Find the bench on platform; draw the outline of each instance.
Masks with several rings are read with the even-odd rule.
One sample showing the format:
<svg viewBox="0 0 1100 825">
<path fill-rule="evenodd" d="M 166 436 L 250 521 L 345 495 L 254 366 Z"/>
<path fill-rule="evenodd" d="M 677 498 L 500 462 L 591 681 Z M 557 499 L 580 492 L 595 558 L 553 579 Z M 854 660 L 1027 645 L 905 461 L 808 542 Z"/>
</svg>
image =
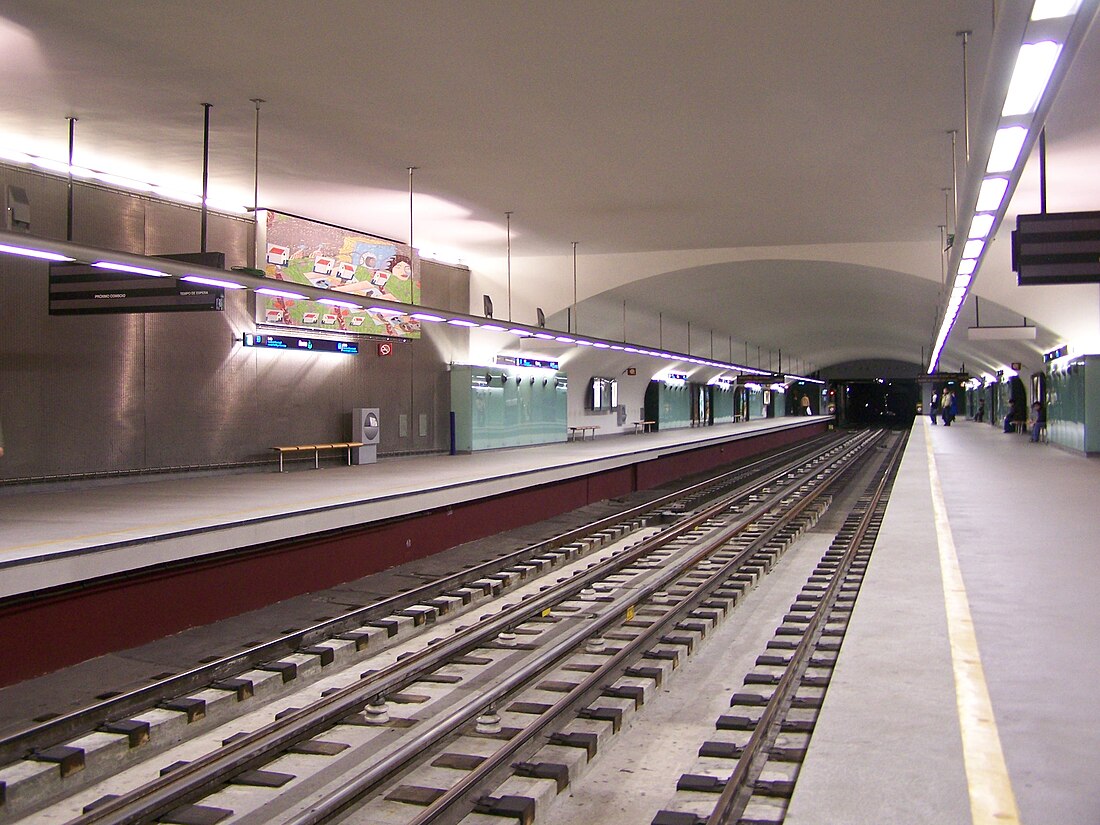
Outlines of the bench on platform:
<svg viewBox="0 0 1100 825">
<path fill-rule="evenodd" d="M 321 450 L 334 449 L 346 449 L 348 465 L 351 465 L 352 449 L 364 446 L 363 442 L 336 442 L 332 443 L 278 446 L 270 448 L 278 452 L 280 473 L 284 471 L 284 456 L 288 453 L 293 453 L 313 451 L 315 459 L 315 468 L 319 468 L 319 454 Z"/>
<path fill-rule="evenodd" d="M 596 425 L 582 425 L 578 426 L 569 426 L 569 440 L 573 441 L 577 440 L 578 433 L 580 436 L 580 440 L 584 440 L 586 435 L 590 432 L 593 439 L 595 438 L 596 432 L 600 427 Z"/>
<path fill-rule="evenodd" d="M 632 422 L 634 429 L 634 433 L 638 434 L 651 431 L 657 422 L 649 420 L 638 420 Z"/>
</svg>

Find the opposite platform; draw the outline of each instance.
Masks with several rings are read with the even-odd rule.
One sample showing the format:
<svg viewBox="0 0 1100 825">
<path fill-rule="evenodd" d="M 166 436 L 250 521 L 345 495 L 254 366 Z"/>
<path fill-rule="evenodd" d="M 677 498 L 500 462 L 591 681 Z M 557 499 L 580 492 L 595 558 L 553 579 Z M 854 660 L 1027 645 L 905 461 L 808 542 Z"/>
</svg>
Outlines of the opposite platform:
<svg viewBox="0 0 1100 825">
<path fill-rule="evenodd" d="M 823 429 L 830 417 L 768 419 L 696 429 L 684 429 L 458 455 L 384 459 L 373 465 L 197 477 L 145 478 L 52 491 L 39 488 L 0 494 L 0 523 L 4 523 L 0 554 L 0 598 L 184 559 L 386 520 L 573 478 L 663 459 L 693 450 L 808 427 Z"/>
<path fill-rule="evenodd" d="M 1100 463 L 985 425 L 962 421 L 950 428 L 934 427 L 923 417 L 916 422 L 812 742 L 788 812 L 787 825 L 898 823 L 1100 823 L 1100 791 L 1093 768 L 1100 711 L 1093 694 L 1100 675 L 1100 612 L 1093 592 L 1100 577 Z"/>
</svg>

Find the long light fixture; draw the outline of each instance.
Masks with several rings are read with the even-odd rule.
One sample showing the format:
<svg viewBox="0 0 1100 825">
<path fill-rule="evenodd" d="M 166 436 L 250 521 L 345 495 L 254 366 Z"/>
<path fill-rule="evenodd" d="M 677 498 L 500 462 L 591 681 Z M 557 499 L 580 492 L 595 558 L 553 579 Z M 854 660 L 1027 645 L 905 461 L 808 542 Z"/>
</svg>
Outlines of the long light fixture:
<svg viewBox="0 0 1100 825">
<path fill-rule="evenodd" d="M 1015 58 L 985 164 L 971 166 L 968 178 L 971 206 L 959 215 L 958 226 L 968 226 L 965 244 L 953 247 L 948 271 L 956 273 L 928 364 L 928 373 L 936 372 L 942 352 L 988 249 L 988 239 L 995 236 L 1026 163 L 1073 58 L 1080 47 L 1100 5 L 1100 0 L 1035 0 L 1015 46 Z M 1011 37 L 1010 30 L 1002 24 L 1003 37 Z M 1006 50 L 1014 47 L 1005 43 L 995 44 Z"/>
<path fill-rule="evenodd" d="M 282 288 L 279 281 L 241 271 L 228 271 L 160 258 L 113 252 L 66 242 L 35 238 L 23 234 L 0 230 L 0 253 L 56 262 L 86 262 L 107 270 L 159 277 L 177 277 L 191 282 L 233 289 L 249 289 L 257 294 L 291 300 L 310 300 L 334 306 L 361 309 L 360 305 L 347 300 L 347 293 L 296 283 L 287 283 L 292 289 Z M 744 374 L 774 377 L 772 371 L 664 350 L 655 350 L 590 337 L 580 338 L 538 327 L 516 324 L 506 327 L 477 316 L 437 308 L 423 307 L 372 298 L 372 304 L 366 308 L 367 312 L 392 316 L 405 316 L 426 323 L 445 323 L 457 327 L 511 335 L 521 339 L 535 338 L 561 346 L 586 347 L 726 370 L 736 370 Z M 791 376 L 799 380 L 816 380 Z"/>
</svg>

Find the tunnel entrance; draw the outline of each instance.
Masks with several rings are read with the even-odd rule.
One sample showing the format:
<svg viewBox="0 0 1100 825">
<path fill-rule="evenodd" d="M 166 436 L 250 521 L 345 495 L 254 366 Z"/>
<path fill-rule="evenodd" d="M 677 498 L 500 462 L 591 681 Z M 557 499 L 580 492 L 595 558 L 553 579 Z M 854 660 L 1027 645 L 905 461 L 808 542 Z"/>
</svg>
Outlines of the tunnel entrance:
<svg viewBox="0 0 1100 825">
<path fill-rule="evenodd" d="M 870 379 L 866 380 L 830 381 L 830 402 L 835 403 L 838 422 L 841 426 L 857 427 L 870 426 L 908 429 L 912 426 L 921 398 L 920 388 L 916 380 Z"/>
</svg>

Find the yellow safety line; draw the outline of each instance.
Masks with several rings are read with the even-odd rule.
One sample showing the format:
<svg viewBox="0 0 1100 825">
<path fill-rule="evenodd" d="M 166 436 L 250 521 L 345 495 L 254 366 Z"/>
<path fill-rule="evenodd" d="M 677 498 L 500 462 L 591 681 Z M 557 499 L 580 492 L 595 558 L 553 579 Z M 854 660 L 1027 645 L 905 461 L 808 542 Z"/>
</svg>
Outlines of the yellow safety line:
<svg viewBox="0 0 1100 825">
<path fill-rule="evenodd" d="M 968 782 L 972 821 L 976 825 L 1019 825 L 1020 820 L 1002 749 L 981 661 L 966 591 L 961 574 L 931 440 L 930 422 L 924 421 L 929 473 L 945 602 L 965 766 Z"/>
</svg>

